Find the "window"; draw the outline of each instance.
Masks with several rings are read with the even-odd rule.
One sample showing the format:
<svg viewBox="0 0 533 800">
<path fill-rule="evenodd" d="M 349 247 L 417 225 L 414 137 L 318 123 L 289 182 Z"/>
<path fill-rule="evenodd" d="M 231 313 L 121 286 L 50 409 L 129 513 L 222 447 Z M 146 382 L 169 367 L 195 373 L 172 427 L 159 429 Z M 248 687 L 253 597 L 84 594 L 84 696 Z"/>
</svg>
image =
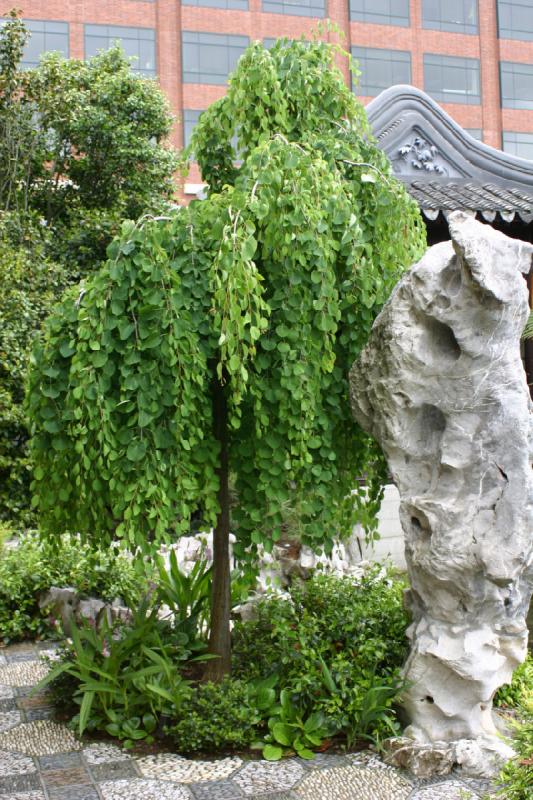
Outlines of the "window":
<svg viewBox="0 0 533 800">
<path fill-rule="evenodd" d="M 87 24 L 84 30 L 85 59 L 95 55 L 101 50 L 107 50 L 116 42 L 121 46 L 127 57 L 135 57 L 131 68 L 136 72 L 152 77 L 156 75 L 156 60 L 155 33 L 154 29 L 118 26 Z"/>
<path fill-rule="evenodd" d="M 505 38 L 527 40 L 533 40 L 533 5 L 531 0 L 498 0 L 498 20 L 499 34 L 500 38 Z"/>
<path fill-rule="evenodd" d="M 480 75 L 478 59 L 447 56 L 431 54 L 425 54 L 424 59 L 424 89 L 436 100 L 449 103 L 480 104 Z"/>
<path fill-rule="evenodd" d="M 350 0 L 349 4 L 350 8 L 350 17 L 352 20 L 370 23 L 408 27 L 410 19 L 409 16 L 409 0 Z"/>
<path fill-rule="evenodd" d="M 361 73 L 359 85 L 353 88 L 362 96 L 375 96 L 385 89 L 395 84 L 410 83 L 411 79 L 411 56 L 409 52 L 383 49 L 352 47 L 352 57 L 358 61 Z"/>
<path fill-rule="evenodd" d="M 56 51 L 62 54 L 65 58 L 69 58 L 69 28 L 68 23 L 62 22 L 31 20 L 25 19 L 22 20 L 30 33 L 29 38 L 25 46 L 21 62 L 22 68 L 29 68 L 36 67 L 40 61 L 40 56 L 47 52 Z M 5 20 L 0 20 L 0 28 L 5 24 Z"/>
<path fill-rule="evenodd" d="M 250 42 L 247 36 L 191 32 L 184 31 L 182 35 L 183 81 L 189 83 L 226 84 L 229 73 L 234 70 L 240 57 Z"/>
<path fill-rule="evenodd" d="M 184 138 L 184 148 L 189 145 L 193 130 L 198 121 L 201 114 L 202 114 L 205 109 L 199 110 L 183 109 L 183 116 Z M 231 144 L 236 154 L 238 145 L 237 140 L 237 136 L 235 133 L 231 139 Z M 241 163 L 237 161 L 236 163 Z"/>
<path fill-rule="evenodd" d="M 533 109 L 533 65 L 521 63 L 507 62 L 500 62 L 500 74 L 502 106 L 507 108 L 524 109 Z"/>
<path fill-rule="evenodd" d="M 503 131 L 503 150 L 508 153 L 533 161 L 533 133 L 527 133 L 511 132 Z"/>
<path fill-rule="evenodd" d="M 186 5 L 217 8 L 226 9 L 248 10 L 248 0 L 182 0 L 182 5 Z"/>
<path fill-rule="evenodd" d="M 482 129 L 476 128 L 465 128 L 464 130 L 471 136 L 475 139 L 481 141 L 483 140 L 482 131 Z"/>
<path fill-rule="evenodd" d="M 533 161 L 533 133 L 527 133 L 511 132 L 503 131 L 503 150 L 508 153 Z"/>
<path fill-rule="evenodd" d="M 298 16 L 318 17 L 323 18 L 325 15 L 325 10 L 326 0 L 262 0 L 262 11 L 266 12 Z"/>
<path fill-rule="evenodd" d="M 284 44 L 287 46 L 291 45 L 294 41 L 303 41 L 301 38 L 295 39 L 283 36 L 278 37 L 280 38 L 268 37 L 263 38 L 263 46 L 267 49 L 271 49 L 278 41 L 283 40 Z M 311 43 L 308 41 L 304 41 L 305 45 L 307 46 Z"/>
<path fill-rule="evenodd" d="M 184 140 L 184 146 L 186 147 L 189 145 L 192 132 L 203 110 L 196 110 L 184 109 L 183 114 Z"/>
<path fill-rule="evenodd" d="M 422 20 L 424 28 L 468 34 L 474 34 L 478 33 L 477 0 L 423 0 L 422 11 Z"/>
</svg>

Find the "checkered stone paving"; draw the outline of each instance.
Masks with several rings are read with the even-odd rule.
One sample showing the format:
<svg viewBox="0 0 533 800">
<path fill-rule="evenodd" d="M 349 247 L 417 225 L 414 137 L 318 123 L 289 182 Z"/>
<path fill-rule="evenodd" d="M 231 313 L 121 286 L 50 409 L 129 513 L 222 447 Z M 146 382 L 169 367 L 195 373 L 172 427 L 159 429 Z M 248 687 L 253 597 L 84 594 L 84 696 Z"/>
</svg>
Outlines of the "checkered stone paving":
<svg viewBox="0 0 533 800">
<path fill-rule="evenodd" d="M 0 685 L 0 700 L 11 699 L 15 697 L 15 692 L 13 687 L 5 685 Z"/>
<path fill-rule="evenodd" d="M 37 771 L 32 758 L 19 753 L 13 753 L 8 751 L 0 750 L 0 776 L 4 777 L 12 775 L 27 774 Z"/>
<path fill-rule="evenodd" d="M 37 660 L 31 660 L 11 663 L 0 667 L 0 684 L 5 685 L 18 687 L 25 686 L 34 686 L 48 674 L 49 668 L 46 664 L 36 659 Z"/>
<path fill-rule="evenodd" d="M 287 790 L 291 789 L 303 777 L 304 771 L 302 766 L 294 760 L 287 760 L 277 762 L 269 762 L 265 761 L 249 762 L 232 778 L 247 796 L 262 793 Z"/>
<path fill-rule="evenodd" d="M 311 761 L 289 758 L 274 762 L 227 757 L 209 761 L 189 759 L 167 752 L 135 757 L 110 741 L 80 742 L 66 726 L 50 719 L 39 719 L 35 717 L 52 713 L 46 693 L 33 694 L 32 689 L 48 671 L 48 665 L 39 659 L 42 654 L 56 654 L 50 643 L 25 644 L 4 650 L 0 656 L 0 800 L 480 800 L 494 791 L 489 782 L 464 778 L 457 774 L 442 778 L 418 780 L 384 763 L 375 752 L 368 751 L 345 755 L 320 753 Z"/>
<path fill-rule="evenodd" d="M 133 758 L 119 747 L 115 745 L 106 743 L 95 743 L 84 747 L 82 753 L 84 758 L 89 765 L 97 765 L 121 761 L 129 761 Z"/>
<path fill-rule="evenodd" d="M 411 784 L 394 772 L 384 771 L 355 766 L 348 766 L 319 771 L 315 771 L 310 775 L 295 789 L 294 793 L 298 800 L 350 800 L 392 800 L 408 800 L 412 790 Z"/>
<path fill-rule="evenodd" d="M 192 796 L 186 787 L 181 786 L 163 781 L 139 779 L 134 781 L 125 780 L 111 781 L 98 784 L 104 800 L 192 800 Z"/>
<path fill-rule="evenodd" d="M 11 710 L 13 711 L 6 711 L 0 712 L 0 733 L 6 732 L 20 724 L 23 720 L 19 711 Z"/>
<path fill-rule="evenodd" d="M 154 756 L 150 756 L 138 760 L 137 764 L 143 776 L 147 778 L 155 778 L 174 781 L 180 783 L 192 783 L 221 780 L 233 774 L 243 763 L 240 758 L 225 758 L 214 761 L 192 761 L 173 754 L 162 753 Z"/>
<path fill-rule="evenodd" d="M 82 748 L 79 742 L 66 726 L 47 720 L 38 720 L 27 723 L 21 724 L 4 733 L 0 733 L 0 749 L 13 751 L 35 756 L 74 751 Z"/>
<path fill-rule="evenodd" d="M 416 790 L 412 797 L 412 800 L 477 800 L 480 796 L 461 782 L 452 780 L 448 780 L 439 784 L 435 784 Z"/>
</svg>

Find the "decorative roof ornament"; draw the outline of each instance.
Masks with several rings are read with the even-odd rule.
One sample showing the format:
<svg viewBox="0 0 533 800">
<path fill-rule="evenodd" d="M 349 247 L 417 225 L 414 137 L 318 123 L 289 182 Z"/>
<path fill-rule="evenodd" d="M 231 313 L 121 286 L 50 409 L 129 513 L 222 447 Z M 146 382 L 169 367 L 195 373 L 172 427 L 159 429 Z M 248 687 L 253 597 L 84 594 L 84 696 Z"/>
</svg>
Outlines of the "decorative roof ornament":
<svg viewBox="0 0 533 800">
<path fill-rule="evenodd" d="M 496 215 L 507 222 L 519 217 L 526 223 L 533 221 L 533 161 L 529 161 L 488 146 L 474 138 L 456 122 L 426 93 L 410 85 L 397 85 L 385 90 L 370 102 L 366 109 L 373 133 L 379 145 L 391 160 L 395 173 L 418 203 L 428 219 L 435 218 L 441 213 L 456 210 L 471 210 L 487 221 L 496 219 Z"/>
<path fill-rule="evenodd" d="M 404 145 L 398 149 L 399 156 L 409 162 L 414 169 L 445 175 L 447 174 L 446 168 L 436 161 L 439 156 L 439 152 L 436 146 L 430 143 L 425 139 L 416 135 L 412 142 Z"/>
</svg>

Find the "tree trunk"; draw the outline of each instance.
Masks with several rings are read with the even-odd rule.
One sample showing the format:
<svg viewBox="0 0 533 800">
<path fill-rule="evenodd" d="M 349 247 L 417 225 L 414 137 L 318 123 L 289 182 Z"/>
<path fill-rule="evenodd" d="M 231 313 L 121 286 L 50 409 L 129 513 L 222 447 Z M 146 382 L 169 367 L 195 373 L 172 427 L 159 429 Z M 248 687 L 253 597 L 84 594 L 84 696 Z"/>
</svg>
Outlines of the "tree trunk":
<svg viewBox="0 0 533 800">
<path fill-rule="evenodd" d="M 226 391 L 214 375 L 212 386 L 214 434 L 220 445 L 220 452 L 218 472 L 219 482 L 219 513 L 213 537 L 213 579 L 212 586 L 209 652 L 218 657 L 207 662 L 204 679 L 219 682 L 231 671 L 230 611 L 231 607 L 231 588 L 229 546 L 230 519 L 228 436 L 228 413 Z"/>
</svg>

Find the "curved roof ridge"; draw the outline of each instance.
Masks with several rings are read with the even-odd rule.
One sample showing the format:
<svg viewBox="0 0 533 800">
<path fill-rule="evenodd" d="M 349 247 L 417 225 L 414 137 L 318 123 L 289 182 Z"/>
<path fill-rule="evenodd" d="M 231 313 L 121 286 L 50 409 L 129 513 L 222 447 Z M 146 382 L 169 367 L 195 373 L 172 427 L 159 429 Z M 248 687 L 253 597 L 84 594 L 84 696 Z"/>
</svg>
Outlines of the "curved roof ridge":
<svg viewBox="0 0 533 800">
<path fill-rule="evenodd" d="M 451 176 L 439 171 L 439 165 L 450 163 L 458 174 L 451 177 L 475 178 L 476 182 L 496 182 L 500 184 L 510 183 L 533 190 L 533 162 L 501 151 L 475 139 L 450 116 L 441 106 L 422 90 L 410 85 L 399 84 L 384 90 L 365 107 L 374 135 L 393 163 L 402 158 L 401 148 L 413 148 L 412 140 L 417 133 L 423 141 L 425 136 L 435 152 L 426 153 L 420 165 L 409 170 L 398 172 L 398 177 L 404 178 L 418 173 L 418 179 L 431 173 L 431 180 L 449 180 Z M 398 144 L 404 140 L 406 144 Z"/>
</svg>

